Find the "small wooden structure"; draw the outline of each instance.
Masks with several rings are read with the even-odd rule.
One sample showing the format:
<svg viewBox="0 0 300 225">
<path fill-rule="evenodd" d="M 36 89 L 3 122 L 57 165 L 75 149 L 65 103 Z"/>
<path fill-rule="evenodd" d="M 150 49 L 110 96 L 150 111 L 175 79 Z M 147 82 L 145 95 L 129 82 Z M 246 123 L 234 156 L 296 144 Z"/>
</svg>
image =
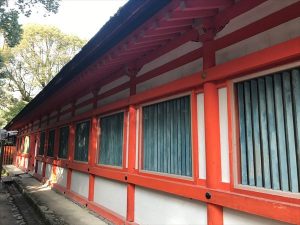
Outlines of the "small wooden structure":
<svg viewBox="0 0 300 225">
<path fill-rule="evenodd" d="M 38 179 L 51 181 L 54 188 L 76 201 L 117 224 L 252 224 L 300 224 L 300 13 L 300 0 L 279 0 L 156 0 L 132 1 L 127 3 L 87 44 L 33 100 L 8 124 L 7 129 L 18 129 L 17 154 L 14 162 L 24 170 L 33 170 Z"/>
</svg>

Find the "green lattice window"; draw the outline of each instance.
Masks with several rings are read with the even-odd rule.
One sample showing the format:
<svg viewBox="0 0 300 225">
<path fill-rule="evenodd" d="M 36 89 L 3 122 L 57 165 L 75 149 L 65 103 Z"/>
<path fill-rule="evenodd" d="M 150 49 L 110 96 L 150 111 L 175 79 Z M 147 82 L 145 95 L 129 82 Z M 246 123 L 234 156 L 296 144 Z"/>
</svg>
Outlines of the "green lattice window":
<svg viewBox="0 0 300 225">
<path fill-rule="evenodd" d="M 187 176 L 192 176 L 192 158 L 191 135 L 191 123 L 190 100 L 189 96 L 179 98 L 150 105 L 143 107 L 142 117 L 143 125 L 143 135 L 142 139 L 143 153 L 143 169 L 145 170 Z"/>
<path fill-rule="evenodd" d="M 76 125 L 75 140 L 75 150 L 74 159 L 78 161 L 82 161 L 87 162 L 88 160 L 88 155 L 89 139 L 90 125 L 90 121 L 83 121 L 85 122 L 81 122 Z"/>
<path fill-rule="evenodd" d="M 100 118 L 100 149 L 99 160 L 100 164 L 110 165 L 115 166 L 122 166 L 122 161 L 123 139 L 123 131 L 124 117 L 124 113 L 122 112 L 116 114 Z"/>
<path fill-rule="evenodd" d="M 54 155 L 54 151 L 55 135 L 55 130 L 51 130 L 49 131 L 48 140 L 48 145 L 47 156 L 53 157 Z"/>
<path fill-rule="evenodd" d="M 69 133 L 69 127 L 67 126 L 65 127 L 61 127 L 60 130 L 59 147 L 59 152 L 58 154 L 59 158 L 67 158 L 68 154 L 68 149 Z"/>
<path fill-rule="evenodd" d="M 44 131 L 40 133 L 40 142 L 39 151 L 39 155 L 44 155 L 45 145 L 45 132 Z"/>
</svg>

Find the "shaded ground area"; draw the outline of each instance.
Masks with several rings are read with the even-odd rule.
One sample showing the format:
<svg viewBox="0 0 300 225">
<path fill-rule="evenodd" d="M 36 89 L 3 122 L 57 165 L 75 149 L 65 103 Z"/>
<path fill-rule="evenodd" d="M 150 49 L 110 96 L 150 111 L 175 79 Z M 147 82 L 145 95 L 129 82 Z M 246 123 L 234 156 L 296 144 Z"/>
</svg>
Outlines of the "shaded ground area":
<svg viewBox="0 0 300 225">
<path fill-rule="evenodd" d="M 91 225 L 89 224 L 98 225 L 105 225 L 110 223 L 104 219 L 96 216 L 86 209 L 76 204 L 68 199 L 64 196 L 54 191 L 48 186 L 39 182 L 29 174 L 25 174 L 17 168 L 13 166 L 10 166 L 6 168 L 10 175 L 20 174 L 13 179 L 16 185 L 23 193 L 23 198 L 26 198 L 29 203 L 34 207 L 36 211 L 42 215 L 44 222 L 43 224 L 52 224 Z M 1 221 L 0 225 L 2 225 Z M 34 224 L 38 225 L 38 223 Z"/>
<path fill-rule="evenodd" d="M 20 215 L 16 207 L 11 201 L 12 200 L 8 193 L 4 187 L 4 186 L 1 182 L 0 185 L 0 224 L 3 225 L 16 225 L 22 223 L 20 222 L 18 222 L 17 216 L 19 216 Z M 21 218 L 19 217 L 20 220 L 24 218 L 21 217 Z M 23 220 L 21 221 L 24 222 Z"/>
</svg>

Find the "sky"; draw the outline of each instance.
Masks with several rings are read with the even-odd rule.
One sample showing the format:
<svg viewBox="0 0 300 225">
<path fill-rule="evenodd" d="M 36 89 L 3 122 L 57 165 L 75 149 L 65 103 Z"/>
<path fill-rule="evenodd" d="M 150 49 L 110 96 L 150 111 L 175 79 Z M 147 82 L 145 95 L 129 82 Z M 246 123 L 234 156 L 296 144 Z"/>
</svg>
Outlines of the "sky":
<svg viewBox="0 0 300 225">
<path fill-rule="evenodd" d="M 34 23 L 52 25 L 56 26 L 61 29 L 64 33 L 76 35 L 83 39 L 87 40 L 91 39 L 108 20 L 112 16 L 117 12 L 119 8 L 123 6 L 128 0 L 62 0 L 60 3 L 60 7 L 57 14 L 52 14 L 48 17 L 44 17 L 42 12 L 36 14 L 37 8 L 29 18 L 21 15 L 19 22 L 24 25 L 30 23 Z"/>
</svg>

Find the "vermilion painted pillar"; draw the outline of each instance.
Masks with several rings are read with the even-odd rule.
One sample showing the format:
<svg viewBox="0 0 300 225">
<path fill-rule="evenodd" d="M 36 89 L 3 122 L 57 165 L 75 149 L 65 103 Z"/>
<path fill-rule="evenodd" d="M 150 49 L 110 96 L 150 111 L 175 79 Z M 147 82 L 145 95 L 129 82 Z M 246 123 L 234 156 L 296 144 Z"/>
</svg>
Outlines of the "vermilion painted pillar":
<svg viewBox="0 0 300 225">
<path fill-rule="evenodd" d="M 131 174 L 135 172 L 136 149 L 136 110 L 134 106 L 130 106 L 129 109 L 129 131 L 128 156 L 128 173 Z M 133 184 L 128 183 L 127 188 L 127 218 L 126 218 L 128 222 L 133 222 L 134 220 L 134 207 L 135 189 L 135 185 Z"/>
<path fill-rule="evenodd" d="M 55 130 L 55 135 L 54 148 L 54 152 L 53 157 L 54 155 L 54 159 L 53 163 L 54 162 L 52 166 L 52 179 L 51 181 L 55 183 L 56 181 L 57 168 L 56 164 L 58 156 L 59 148 L 60 129 L 57 127 Z"/>
<path fill-rule="evenodd" d="M 69 162 L 72 162 L 74 158 L 75 139 L 75 124 L 73 123 L 71 123 L 69 129 L 69 134 L 68 151 L 68 158 Z M 67 179 L 67 190 L 70 190 L 71 185 L 72 169 L 68 168 Z"/>
<path fill-rule="evenodd" d="M 45 133 L 45 137 L 44 148 L 43 161 L 42 176 L 44 178 L 45 178 L 46 168 L 46 161 L 48 149 L 48 144 L 49 130 L 46 130 Z M 48 127 L 48 123 L 47 121 L 47 125 Z"/>
<path fill-rule="evenodd" d="M 206 155 L 206 181 L 207 187 L 216 189 L 220 189 L 221 177 L 221 163 L 220 142 L 219 113 L 218 90 L 216 86 L 213 82 L 209 82 L 204 84 L 204 98 L 205 120 L 205 133 Z M 203 67 L 204 71 L 209 68 L 215 66 L 215 52 L 213 44 L 213 40 L 203 42 Z M 223 210 L 220 206 L 209 203 L 207 205 L 207 213 L 208 225 L 223 225 Z"/>
<path fill-rule="evenodd" d="M 30 143 L 29 158 L 28 169 L 29 171 L 33 171 L 34 169 L 35 152 L 35 134 L 31 133 L 33 134 L 30 134 Z"/>
<path fill-rule="evenodd" d="M 89 167 L 93 167 L 96 163 L 96 162 L 97 138 L 98 134 L 97 127 L 97 121 L 98 121 L 96 116 L 95 115 L 92 119 L 91 124 L 91 128 L 90 143 L 89 150 L 88 161 Z M 94 199 L 94 189 L 95 175 L 91 174 L 89 174 L 89 190 L 88 199 L 89 201 L 93 201 Z"/>
</svg>

